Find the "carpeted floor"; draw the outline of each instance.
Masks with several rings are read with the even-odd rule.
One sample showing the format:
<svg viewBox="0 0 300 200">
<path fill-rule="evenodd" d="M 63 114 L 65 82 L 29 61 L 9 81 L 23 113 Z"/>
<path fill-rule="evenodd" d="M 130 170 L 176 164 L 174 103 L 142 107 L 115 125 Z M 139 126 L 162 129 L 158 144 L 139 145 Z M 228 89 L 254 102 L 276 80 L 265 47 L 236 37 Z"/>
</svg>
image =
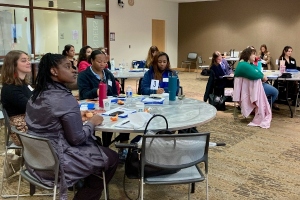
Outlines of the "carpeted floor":
<svg viewBox="0 0 300 200">
<path fill-rule="evenodd" d="M 225 142 L 228 146 L 210 148 L 209 155 L 209 195 L 211 200 L 241 200 L 246 199 L 261 200 L 296 200 L 300 199 L 300 172 L 299 168 L 300 164 L 300 122 L 299 115 L 291 119 L 286 105 L 279 105 L 281 111 L 274 111 L 272 123 L 270 129 L 264 129 L 246 126 L 252 119 L 244 119 L 240 114 L 238 119 L 233 120 L 233 106 L 227 103 L 227 111 L 218 111 L 217 116 L 213 121 L 197 128 L 200 132 L 211 131 L 211 141 L 216 142 Z M 145 185 L 145 199 L 177 200 L 187 199 L 187 186 L 183 185 L 167 186 L 153 186 Z M 183 86 L 184 94 L 188 97 L 202 100 L 205 88 L 207 77 L 202 77 L 196 80 L 196 73 L 181 72 L 179 75 L 181 84 Z M 110 190 L 110 199 L 119 200 L 128 199 L 124 196 L 122 178 L 123 180 L 124 166 L 120 165 L 114 177 L 109 186 Z M 196 183 L 196 193 L 191 195 L 192 199 L 205 199 L 205 183 Z M 5 184 L 5 190 L 11 193 L 15 192 L 18 178 L 14 177 Z M 130 182 L 128 192 L 132 198 L 136 197 L 138 180 L 128 180 Z M 52 198 L 48 197 L 23 197 L 22 199 L 43 200 Z M 21 184 L 23 193 L 28 191 L 28 185 L 25 181 Z M 126 80 L 126 84 L 135 85 L 135 80 Z M 3 151 L 3 133 L 1 136 L 1 154 Z M 71 191 L 68 197 L 72 198 L 73 194 Z M 297 113 L 300 115 L 300 108 Z"/>
</svg>

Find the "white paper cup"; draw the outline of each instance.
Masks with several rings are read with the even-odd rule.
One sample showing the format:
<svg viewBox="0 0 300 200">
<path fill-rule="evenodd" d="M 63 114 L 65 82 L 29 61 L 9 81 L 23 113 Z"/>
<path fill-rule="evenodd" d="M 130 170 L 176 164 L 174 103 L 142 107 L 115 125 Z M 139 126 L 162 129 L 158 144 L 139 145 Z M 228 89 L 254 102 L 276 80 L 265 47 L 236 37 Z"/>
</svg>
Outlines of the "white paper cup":
<svg viewBox="0 0 300 200">
<path fill-rule="evenodd" d="M 34 60 L 34 54 L 31 54 L 31 60 Z"/>
<path fill-rule="evenodd" d="M 106 111 L 110 110 L 111 104 L 111 103 L 110 99 L 103 99 L 104 110 Z"/>
<path fill-rule="evenodd" d="M 144 107 L 145 109 L 144 103 L 140 102 L 137 102 L 136 104 L 137 112 L 144 112 Z"/>
</svg>

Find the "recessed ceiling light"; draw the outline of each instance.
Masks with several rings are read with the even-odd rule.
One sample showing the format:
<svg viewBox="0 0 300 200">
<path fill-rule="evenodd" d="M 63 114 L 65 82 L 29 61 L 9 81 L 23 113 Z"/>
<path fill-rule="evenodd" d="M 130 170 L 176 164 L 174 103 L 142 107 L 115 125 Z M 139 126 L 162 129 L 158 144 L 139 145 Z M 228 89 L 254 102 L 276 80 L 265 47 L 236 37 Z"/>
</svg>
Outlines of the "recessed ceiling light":
<svg viewBox="0 0 300 200">
<path fill-rule="evenodd" d="M 98 6 L 101 4 L 96 4 Z"/>
</svg>

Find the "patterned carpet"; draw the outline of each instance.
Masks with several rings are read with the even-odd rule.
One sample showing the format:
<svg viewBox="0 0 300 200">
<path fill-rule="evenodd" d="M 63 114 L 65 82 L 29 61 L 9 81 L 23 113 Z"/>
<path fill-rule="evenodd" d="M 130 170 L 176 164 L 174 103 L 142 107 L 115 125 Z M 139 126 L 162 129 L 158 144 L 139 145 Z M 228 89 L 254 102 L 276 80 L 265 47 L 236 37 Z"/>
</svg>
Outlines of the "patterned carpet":
<svg viewBox="0 0 300 200">
<path fill-rule="evenodd" d="M 286 105 L 279 105 L 281 111 L 274 111 L 272 123 L 270 129 L 264 129 L 246 126 L 252 119 L 244 119 L 240 114 L 238 119 L 233 120 L 233 106 L 229 103 L 226 111 L 218 111 L 217 116 L 213 121 L 198 128 L 199 132 L 211 131 L 211 141 L 216 142 L 225 142 L 228 146 L 210 148 L 209 157 L 209 194 L 210 200 L 241 200 L 245 199 L 254 200 L 296 200 L 300 199 L 300 172 L 299 168 L 300 164 L 300 120 L 298 116 L 291 119 Z M 177 200 L 187 199 L 187 186 L 183 185 L 167 186 L 153 186 L 145 185 L 145 199 Z M 179 75 L 181 84 L 183 87 L 184 93 L 187 97 L 201 99 L 203 98 L 207 77 L 202 77 L 196 80 L 196 73 L 181 72 Z M 123 200 L 127 199 L 123 191 L 123 181 L 124 168 L 121 164 L 109 186 L 110 190 L 110 199 L 117 200 Z M 205 183 L 197 183 L 195 193 L 191 195 L 191 199 L 205 199 Z M 127 190 L 131 198 L 136 197 L 138 181 L 129 179 L 126 185 L 130 185 Z M 13 193 L 16 189 L 17 181 L 17 177 L 9 180 L 5 187 L 6 191 Z M 23 197 L 22 199 L 43 200 L 52 198 L 48 197 Z M 28 191 L 28 185 L 25 181 L 21 184 L 23 193 Z M 126 80 L 126 84 L 130 84 L 135 87 L 135 80 Z M 71 191 L 68 197 L 72 198 L 73 193 Z M 1 142 L 3 147 L 3 135 L 2 133 Z M 300 115 L 300 108 L 297 113 Z"/>
</svg>

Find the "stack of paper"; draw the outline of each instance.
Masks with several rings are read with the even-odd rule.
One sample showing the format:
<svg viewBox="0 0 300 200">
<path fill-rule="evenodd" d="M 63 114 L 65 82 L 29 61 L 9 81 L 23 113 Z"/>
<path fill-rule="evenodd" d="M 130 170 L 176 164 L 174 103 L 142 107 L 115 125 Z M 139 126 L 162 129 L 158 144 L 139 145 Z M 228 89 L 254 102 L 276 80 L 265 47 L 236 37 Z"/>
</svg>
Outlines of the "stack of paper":
<svg viewBox="0 0 300 200">
<path fill-rule="evenodd" d="M 120 128 L 129 128 L 138 129 L 144 127 L 149 120 L 152 116 L 150 113 L 144 112 L 139 112 L 137 113 L 129 114 L 127 119 L 124 120 L 115 124 L 114 126 Z"/>
<path fill-rule="evenodd" d="M 163 104 L 165 98 L 159 98 L 157 99 L 155 98 L 148 97 L 146 98 L 141 101 L 145 104 Z"/>
</svg>

